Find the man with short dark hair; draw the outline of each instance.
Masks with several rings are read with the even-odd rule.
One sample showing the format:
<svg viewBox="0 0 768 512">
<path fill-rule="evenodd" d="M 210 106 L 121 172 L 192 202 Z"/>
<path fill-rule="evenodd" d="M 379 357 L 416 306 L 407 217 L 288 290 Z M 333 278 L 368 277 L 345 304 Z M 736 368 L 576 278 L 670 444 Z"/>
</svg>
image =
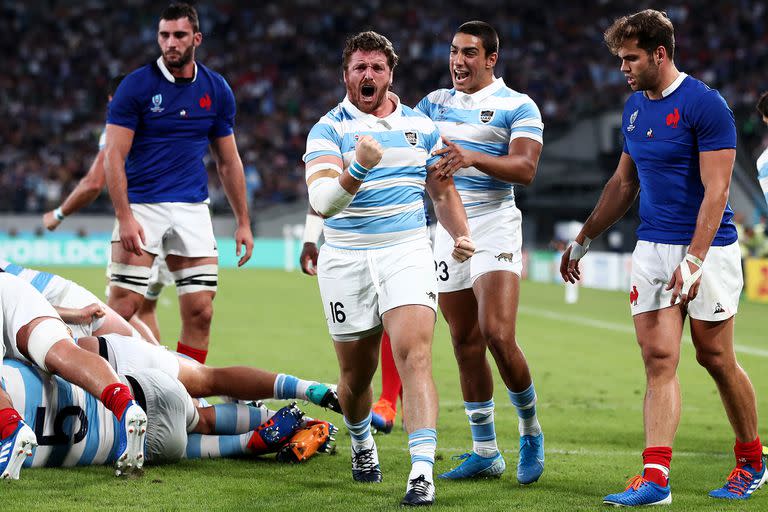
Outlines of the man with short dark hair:
<svg viewBox="0 0 768 512">
<path fill-rule="evenodd" d="M 766 148 L 757 160 L 758 178 L 766 201 L 768 204 L 768 148 Z M 761 116 L 763 122 L 768 126 L 768 92 L 764 92 L 760 97 L 756 107 Z"/>
<path fill-rule="evenodd" d="M 689 315 L 691 335 L 698 362 L 713 376 L 735 435 L 736 466 L 722 488 L 709 492 L 713 498 L 746 499 L 765 482 L 767 476 L 759 437 L 755 393 L 747 374 L 737 362 L 733 342 L 734 320 L 743 283 L 736 231 L 727 199 L 735 156 L 736 136 L 734 116 L 719 93 L 677 69 L 674 63 L 674 27 L 664 13 L 649 9 L 617 19 L 604 35 L 609 49 L 621 59 L 621 68 L 633 93 L 626 102 L 622 119 L 624 149 L 615 172 L 576 239 L 562 255 L 560 271 L 564 280 L 573 283 L 580 278 L 578 262 L 594 239 L 622 217 L 640 194 L 640 224 L 637 233 L 639 239 L 632 258 L 631 310 L 645 368 L 647 385 L 644 403 L 645 449 L 643 453 L 643 473 L 633 478 L 624 492 L 606 496 L 603 503 L 621 506 L 661 505 L 671 503 L 669 476 L 673 442 L 681 415 L 680 385 L 676 373 L 685 318 Z"/>
<path fill-rule="evenodd" d="M 134 316 L 144 298 L 153 261 L 158 254 L 165 254 L 167 266 L 175 279 L 182 322 L 178 351 L 203 362 L 207 355 L 214 298 L 217 288 L 218 252 L 208 208 L 208 178 L 203 158 L 210 147 L 222 183 L 237 221 L 235 236 L 237 256 L 246 248 L 238 264 L 243 265 L 251 256 L 253 241 L 245 192 L 244 174 L 234 135 L 235 98 L 223 76 L 194 61 L 195 50 L 203 41 L 194 7 L 181 3 L 171 5 L 163 11 L 158 28 L 158 44 L 163 54 L 156 61 L 129 74 L 120 85 L 109 107 L 105 164 L 108 187 L 118 221 L 112 236 L 111 290 L 108 304 L 126 319 Z"/>
</svg>

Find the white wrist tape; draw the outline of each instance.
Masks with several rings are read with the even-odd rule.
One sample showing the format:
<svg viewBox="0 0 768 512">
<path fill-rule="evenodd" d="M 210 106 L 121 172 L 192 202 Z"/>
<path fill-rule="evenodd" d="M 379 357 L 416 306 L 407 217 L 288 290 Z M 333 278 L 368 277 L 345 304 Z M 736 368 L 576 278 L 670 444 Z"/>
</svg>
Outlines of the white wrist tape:
<svg viewBox="0 0 768 512">
<path fill-rule="evenodd" d="M 307 214 L 306 217 L 303 236 L 303 243 L 311 243 L 317 245 L 319 241 L 320 237 L 323 232 L 323 219 L 317 215 Z"/>
<path fill-rule="evenodd" d="M 337 178 L 322 177 L 312 182 L 309 186 L 308 191 L 310 204 L 314 210 L 325 217 L 329 217 L 337 214 L 346 208 L 352 201 L 354 196 L 347 191 L 340 185 L 338 176 Z"/>
<path fill-rule="evenodd" d="M 592 239 L 585 236 L 584 245 L 580 244 L 574 240 L 571 244 L 570 260 L 574 260 L 579 261 L 588 252 Z"/>
<path fill-rule="evenodd" d="M 63 212 L 61 206 L 60 206 L 53 210 L 53 214 L 56 219 L 60 221 L 63 221 L 66 216 Z"/>
<path fill-rule="evenodd" d="M 693 284 L 701 277 L 703 261 L 693 255 L 687 254 L 679 266 L 683 280 L 683 284 L 681 290 L 681 294 L 686 295 L 688 294 Z M 697 270 L 692 273 L 691 274 L 688 262 L 693 263 L 698 266 Z"/>
</svg>

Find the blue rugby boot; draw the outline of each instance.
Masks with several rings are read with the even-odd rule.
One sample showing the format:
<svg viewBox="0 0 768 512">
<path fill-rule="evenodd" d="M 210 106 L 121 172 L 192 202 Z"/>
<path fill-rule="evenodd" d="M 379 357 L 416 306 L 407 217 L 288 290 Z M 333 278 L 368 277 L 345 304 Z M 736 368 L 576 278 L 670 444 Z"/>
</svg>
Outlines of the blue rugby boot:
<svg viewBox="0 0 768 512">
<path fill-rule="evenodd" d="M 27 457 L 32 456 L 32 451 L 38 444 L 34 433 L 31 428 L 22 421 L 19 421 L 16 430 L 8 437 L 0 442 L 0 479 L 5 479 L 18 480 L 21 469 Z"/>
<path fill-rule="evenodd" d="M 741 468 L 737 467 L 730 473 L 724 486 L 709 493 L 710 497 L 721 499 L 740 500 L 746 500 L 768 480 L 768 470 L 766 470 L 766 463 L 768 459 L 764 454 L 761 470 L 756 470 L 750 465 L 746 465 Z"/>
<path fill-rule="evenodd" d="M 520 437 L 520 443 L 519 458 L 517 470 L 517 478 L 519 483 L 525 485 L 536 482 L 540 477 L 544 470 L 544 439 L 543 432 L 536 436 L 528 435 L 524 435 Z"/>
<path fill-rule="evenodd" d="M 500 477 L 505 470 L 506 464 L 503 456 L 499 453 L 490 457 L 483 457 L 474 452 L 466 453 L 454 458 L 463 461 L 458 466 L 447 472 L 440 474 L 437 478 L 446 479 L 461 479 L 484 478 Z"/>
<path fill-rule="evenodd" d="M 663 487 L 653 482 L 645 480 L 642 476 L 638 475 L 629 480 L 627 487 L 623 492 L 605 496 L 603 503 L 608 505 L 629 507 L 635 506 L 670 505 L 672 501 L 670 486 Z"/>
<path fill-rule="evenodd" d="M 118 438 L 117 458 L 115 464 L 115 475 L 119 476 L 142 469 L 144 462 L 144 448 L 147 425 L 147 417 L 145 411 L 140 407 L 136 401 L 132 400 L 126 408 L 120 420 L 117 434 Z"/>
</svg>

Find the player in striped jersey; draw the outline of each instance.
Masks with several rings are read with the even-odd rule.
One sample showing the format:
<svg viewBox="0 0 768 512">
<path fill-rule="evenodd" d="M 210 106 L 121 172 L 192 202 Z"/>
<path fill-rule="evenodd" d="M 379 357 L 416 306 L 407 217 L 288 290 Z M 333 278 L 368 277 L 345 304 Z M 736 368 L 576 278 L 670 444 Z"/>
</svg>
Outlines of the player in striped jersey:
<svg viewBox="0 0 768 512">
<path fill-rule="evenodd" d="M 520 483 L 529 484 L 537 481 L 544 469 L 543 435 L 536 414 L 536 395 L 527 362 L 517 343 L 515 334 L 522 260 L 521 214 L 515 205 L 513 184 L 529 185 L 534 178 L 542 148 L 543 125 L 538 108 L 529 97 L 507 87 L 502 78 L 494 78 L 494 67 L 497 62 L 499 43 L 496 31 L 486 22 L 470 21 L 460 26 L 451 43 L 449 65 L 454 88 L 433 91 L 418 104 L 417 109 L 429 116 L 438 126 L 446 147 L 436 152 L 443 157 L 435 166 L 434 173 L 453 177 L 467 213 L 477 249 L 469 264 L 460 265 L 451 260 L 452 242 L 441 223 L 437 229 L 435 247 L 440 307 L 449 325 L 461 378 L 461 385 L 473 440 L 473 451 L 462 456 L 463 463 L 440 477 L 453 479 L 500 475 L 505 469 L 505 462 L 497 447 L 494 420 L 493 378 L 486 356 L 486 346 L 493 356 L 519 418 L 520 447 L 517 477 Z"/>
<path fill-rule="evenodd" d="M 324 218 L 324 242 L 318 258 L 318 282 L 341 371 L 338 389 L 346 424 L 352 435 L 352 471 L 355 481 L 381 482 L 381 473 L 375 444 L 370 434 L 372 397 L 371 380 L 377 366 L 382 324 L 390 336 L 395 358 L 403 380 L 403 391 L 412 465 L 404 505 L 430 505 L 434 499 L 432 472 L 436 442 L 437 397 L 431 372 L 431 347 L 436 311 L 436 289 L 432 256 L 426 232 L 423 201 L 425 187 L 434 201 L 436 214 L 455 241 L 454 256 L 465 261 L 474 251 L 465 215 L 451 178 L 441 178 L 425 169 L 439 158 L 431 154 L 441 148 L 439 133 L 429 118 L 401 104 L 398 97 L 390 91 L 397 57 L 390 41 L 376 32 L 364 32 L 348 38 L 343 54 L 343 75 L 347 94 L 343 101 L 322 118 L 309 132 L 305 157 L 310 204 Z"/>
<path fill-rule="evenodd" d="M 15 275 L 28 282 L 51 304 L 70 329 L 74 337 L 106 334 L 111 333 L 139 336 L 153 344 L 158 344 L 151 331 L 144 329 L 141 333 L 100 300 L 92 293 L 76 283 L 58 275 L 22 267 L 5 260 L 0 259 L 0 269 L 10 274 Z"/>
<path fill-rule="evenodd" d="M 757 160 L 758 177 L 766 202 L 768 202 L 768 147 L 761 154 Z M 756 107 L 761 116 L 764 123 L 768 126 L 768 92 L 764 92 L 760 97 Z"/>
</svg>

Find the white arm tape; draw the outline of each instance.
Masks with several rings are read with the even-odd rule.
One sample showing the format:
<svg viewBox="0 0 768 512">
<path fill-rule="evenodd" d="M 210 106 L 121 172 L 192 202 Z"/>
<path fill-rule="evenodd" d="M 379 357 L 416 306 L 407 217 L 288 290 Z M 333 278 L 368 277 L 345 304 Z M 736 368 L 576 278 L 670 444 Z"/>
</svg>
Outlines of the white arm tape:
<svg viewBox="0 0 768 512">
<path fill-rule="evenodd" d="M 680 265 L 681 275 L 683 279 L 683 284 L 681 290 L 681 295 L 688 295 L 691 287 L 701 276 L 703 272 L 701 266 L 703 261 L 687 253 Z M 691 273 L 689 269 L 688 260 L 698 266 L 697 270 Z"/>
<path fill-rule="evenodd" d="M 339 174 L 343 174 L 343 169 L 339 165 L 328 163 L 317 163 L 307 167 L 305 171 L 305 179 L 307 180 L 313 175 L 318 172 L 328 170 L 333 170 L 339 173 Z"/>
<path fill-rule="evenodd" d="M 303 243 L 311 243 L 317 245 L 323 230 L 323 219 L 316 215 L 307 213 L 306 217 L 303 236 Z"/>
<path fill-rule="evenodd" d="M 309 186 L 308 191 L 310 204 L 314 210 L 325 217 L 329 217 L 337 214 L 346 208 L 352 201 L 354 196 L 344 189 L 339 182 L 339 177 L 334 178 L 322 177 L 312 182 Z"/>
<path fill-rule="evenodd" d="M 33 329 L 28 338 L 27 349 L 28 355 L 32 362 L 45 371 L 49 371 L 45 364 L 45 359 L 47 354 L 54 345 L 63 340 L 67 340 L 74 343 L 69 329 L 60 319 L 54 318 L 45 318 L 38 324 Z"/>
<path fill-rule="evenodd" d="M 579 261 L 587 253 L 592 240 L 588 237 L 585 236 L 584 243 L 583 245 L 578 243 L 574 240 L 571 245 L 571 251 L 569 259 Z"/>
</svg>

